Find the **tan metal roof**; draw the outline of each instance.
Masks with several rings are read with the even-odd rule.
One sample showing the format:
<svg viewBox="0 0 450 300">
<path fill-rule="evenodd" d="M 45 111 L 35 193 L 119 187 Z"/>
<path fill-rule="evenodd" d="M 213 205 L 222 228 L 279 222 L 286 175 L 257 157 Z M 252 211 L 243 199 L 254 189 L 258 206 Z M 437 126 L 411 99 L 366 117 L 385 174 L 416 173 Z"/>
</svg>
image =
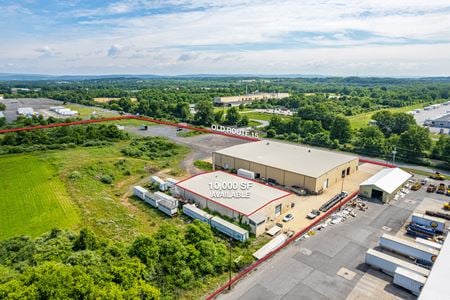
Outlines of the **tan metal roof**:
<svg viewBox="0 0 450 300">
<path fill-rule="evenodd" d="M 176 184 L 178 189 L 182 189 L 195 194 L 207 200 L 211 201 L 229 209 L 248 216 L 256 212 L 273 201 L 280 199 L 291 194 L 289 192 L 263 184 L 232 174 L 221 171 L 215 171 L 211 172 L 195 175 Z M 220 189 L 211 189 L 210 185 L 215 183 L 224 184 L 237 184 L 237 188 L 225 189 L 222 194 Z M 248 195 L 237 195 L 236 192 L 244 193 L 248 192 Z M 247 189 L 249 183 L 251 186 Z"/>
<path fill-rule="evenodd" d="M 356 159 L 358 157 L 335 152 L 320 150 L 316 148 L 264 140 L 256 142 L 241 144 L 214 152 L 221 154 L 257 163 L 268 166 L 296 173 L 305 175 L 309 177 L 317 178 L 335 168 Z"/>
</svg>

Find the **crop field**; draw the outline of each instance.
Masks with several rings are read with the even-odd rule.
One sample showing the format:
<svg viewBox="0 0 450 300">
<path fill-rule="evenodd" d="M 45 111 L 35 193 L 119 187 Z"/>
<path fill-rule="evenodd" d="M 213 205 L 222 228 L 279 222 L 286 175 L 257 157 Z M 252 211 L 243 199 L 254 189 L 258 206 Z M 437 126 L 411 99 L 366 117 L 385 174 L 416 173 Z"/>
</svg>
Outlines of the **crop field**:
<svg viewBox="0 0 450 300">
<path fill-rule="evenodd" d="M 69 195 L 64 184 L 57 175 L 57 169 L 44 160 L 33 155 L 27 154 L 21 154 L 13 156 L 4 156 L 0 157 L 0 201 L 0 239 L 18 235 L 24 235 L 37 236 L 55 227 L 64 228 L 71 228 L 77 225 L 80 219 L 78 212 Z"/>
</svg>

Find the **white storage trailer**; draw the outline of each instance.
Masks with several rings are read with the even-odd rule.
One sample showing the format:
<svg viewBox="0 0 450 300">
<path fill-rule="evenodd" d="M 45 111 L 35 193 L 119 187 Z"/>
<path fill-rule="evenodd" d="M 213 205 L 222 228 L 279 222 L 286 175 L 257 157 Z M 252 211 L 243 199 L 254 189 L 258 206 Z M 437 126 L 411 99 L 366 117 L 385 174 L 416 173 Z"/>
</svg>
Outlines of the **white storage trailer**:
<svg viewBox="0 0 450 300">
<path fill-rule="evenodd" d="M 172 178 L 167 178 L 166 181 L 167 188 L 169 188 L 170 189 L 175 187 L 175 185 L 180 181 Z"/>
<path fill-rule="evenodd" d="M 152 206 L 152 207 L 156 208 L 158 207 L 158 203 L 162 200 L 154 194 L 149 192 L 149 193 L 145 195 L 145 197 L 144 201 Z"/>
<path fill-rule="evenodd" d="M 228 236 L 233 238 L 242 242 L 245 242 L 249 237 L 249 233 L 248 231 L 243 229 L 238 226 L 224 220 L 218 217 L 215 216 L 210 219 L 210 225 L 214 228 Z"/>
<path fill-rule="evenodd" d="M 393 282 L 397 285 L 402 287 L 412 292 L 414 295 L 419 296 L 421 290 L 423 286 L 424 286 L 427 279 L 426 277 L 406 269 L 399 267 L 397 267 L 394 274 L 394 278 Z"/>
<path fill-rule="evenodd" d="M 198 208 L 193 204 L 187 204 L 183 205 L 183 213 L 188 216 L 194 219 L 200 220 L 201 222 L 208 223 L 213 216 L 202 210 Z"/>
<path fill-rule="evenodd" d="M 145 200 L 145 195 L 149 193 L 149 191 L 141 186 L 134 186 L 133 189 L 133 194 L 142 200 Z"/>
<path fill-rule="evenodd" d="M 439 251 L 433 248 L 425 246 L 421 244 L 407 240 L 391 235 L 387 234 L 383 234 L 380 238 L 380 246 L 384 248 L 403 255 L 408 257 L 412 257 L 417 259 L 420 263 L 433 264 L 437 257 L 439 253 Z"/>
<path fill-rule="evenodd" d="M 395 257 L 379 251 L 372 249 L 368 249 L 366 253 L 365 262 L 375 268 L 379 269 L 383 272 L 391 276 L 394 276 L 397 267 L 401 267 L 426 277 L 429 277 L 430 271 L 424 268 L 414 264 Z"/>
<path fill-rule="evenodd" d="M 445 219 L 440 218 L 426 215 L 417 213 L 413 213 L 412 218 L 412 222 L 421 225 L 433 228 L 436 231 L 440 232 L 444 232 L 445 228 L 446 228 L 445 223 Z"/>
<path fill-rule="evenodd" d="M 255 179 L 255 172 L 250 171 L 245 169 L 238 169 L 237 171 L 237 175 L 238 175 L 245 178 L 250 179 Z"/>
<path fill-rule="evenodd" d="M 426 246 L 440 251 L 442 247 L 442 244 L 425 239 L 424 238 L 416 237 L 415 242 Z"/>
<path fill-rule="evenodd" d="M 152 176 L 151 179 L 151 183 L 153 184 L 155 183 L 159 185 L 159 189 L 162 191 L 168 190 L 167 189 L 167 187 L 166 182 L 159 177 L 157 176 Z"/>
<path fill-rule="evenodd" d="M 154 192 L 155 196 L 162 200 L 165 200 L 171 203 L 176 206 L 178 206 L 178 200 L 175 198 L 171 196 L 161 192 Z"/>
<path fill-rule="evenodd" d="M 158 209 L 167 215 L 171 217 L 172 217 L 177 214 L 178 210 L 177 206 L 172 203 L 172 202 L 165 200 L 160 200 L 158 204 Z"/>
</svg>

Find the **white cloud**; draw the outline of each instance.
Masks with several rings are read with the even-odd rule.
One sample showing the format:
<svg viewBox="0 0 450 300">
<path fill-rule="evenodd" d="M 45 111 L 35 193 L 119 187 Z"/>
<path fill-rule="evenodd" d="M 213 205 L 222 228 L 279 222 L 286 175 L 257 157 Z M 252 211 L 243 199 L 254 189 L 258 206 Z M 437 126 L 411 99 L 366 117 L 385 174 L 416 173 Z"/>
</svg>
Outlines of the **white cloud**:
<svg viewBox="0 0 450 300">
<path fill-rule="evenodd" d="M 184 0 L 152 1 L 131 0 L 110 3 L 103 8 L 69 11 L 66 15 L 75 15 L 77 23 L 69 28 L 80 35 L 71 38 L 58 38 L 44 37 L 38 41 L 31 40 L 8 43 L 0 48 L 0 61 L 13 61 L 17 64 L 26 65 L 38 52 L 51 59 L 42 64 L 43 70 L 66 73 L 73 70 L 96 70 L 128 72 L 186 73 L 204 72 L 209 73 L 318 73 L 348 75 L 367 75 L 371 74 L 386 75 L 448 75 L 450 71 L 449 51 L 450 39 L 450 6 L 447 0 L 433 0 L 427 1 L 411 0 L 373 1 L 369 0 L 349 1 L 340 0 L 320 1 L 294 0 L 241 1 L 235 0 Z M 172 10 L 146 14 L 146 10 L 159 9 L 172 5 Z M 41 47 L 43 42 L 59 50 Z M 141 16 L 132 16 L 138 12 Z"/>
</svg>

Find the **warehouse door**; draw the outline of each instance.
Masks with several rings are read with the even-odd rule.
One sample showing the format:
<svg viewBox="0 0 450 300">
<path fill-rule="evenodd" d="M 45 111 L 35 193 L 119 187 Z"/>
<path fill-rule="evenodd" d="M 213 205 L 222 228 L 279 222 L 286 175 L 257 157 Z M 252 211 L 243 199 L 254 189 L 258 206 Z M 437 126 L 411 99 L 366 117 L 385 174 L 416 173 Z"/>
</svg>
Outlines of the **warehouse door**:
<svg viewBox="0 0 450 300">
<path fill-rule="evenodd" d="M 275 217 L 278 217 L 281 213 L 281 209 L 282 205 L 280 204 L 276 206 L 275 207 Z"/>
<path fill-rule="evenodd" d="M 326 179 L 323 183 L 323 189 L 327 189 L 329 185 L 329 179 Z"/>
<path fill-rule="evenodd" d="M 373 199 L 382 200 L 383 196 L 383 192 L 379 190 L 373 189 L 372 188 L 371 198 Z"/>
</svg>

